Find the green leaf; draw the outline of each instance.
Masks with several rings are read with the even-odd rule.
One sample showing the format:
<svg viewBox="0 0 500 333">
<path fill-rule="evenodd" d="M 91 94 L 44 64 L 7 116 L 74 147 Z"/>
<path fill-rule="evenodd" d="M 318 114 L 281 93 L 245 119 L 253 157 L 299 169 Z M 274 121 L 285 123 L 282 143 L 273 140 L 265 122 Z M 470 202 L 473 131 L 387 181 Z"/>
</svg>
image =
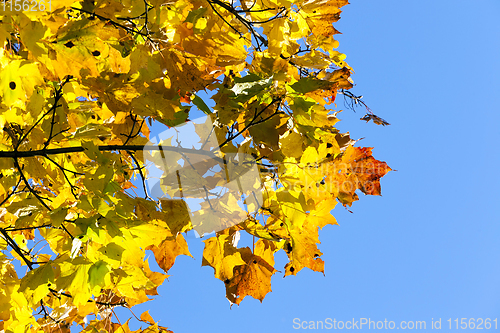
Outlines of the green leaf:
<svg viewBox="0 0 500 333">
<path fill-rule="evenodd" d="M 80 256 L 70 261 L 68 260 L 64 261 L 62 257 L 57 260 L 61 260 L 60 267 L 61 275 L 56 282 L 58 291 L 59 290 L 63 289 L 68 291 L 72 296 L 73 304 L 78 305 L 86 304 L 91 294 L 89 287 L 88 280 L 89 276 L 88 271 L 92 264 L 87 259 Z"/>
<path fill-rule="evenodd" d="M 107 275 L 110 271 L 107 265 L 104 261 L 100 260 L 90 267 L 88 272 L 89 276 L 89 281 L 90 287 L 94 294 L 99 293 L 101 287 L 105 287 L 106 283 L 106 279 Z"/>
<path fill-rule="evenodd" d="M 91 191 L 97 194 L 104 194 L 101 192 L 104 192 L 109 183 L 112 179 L 114 174 L 114 170 L 112 165 L 108 165 L 104 164 L 97 169 L 94 174 L 86 176 L 83 182 L 86 187 Z"/>
<path fill-rule="evenodd" d="M 100 164 L 105 164 L 109 161 L 99 150 L 98 146 L 93 143 L 93 141 L 81 141 L 81 145 L 84 149 L 84 152 L 90 159 L 94 160 Z"/>
<path fill-rule="evenodd" d="M 67 215 L 67 212 L 68 208 L 66 207 L 60 207 L 55 210 L 50 212 L 49 213 L 48 219 L 53 227 L 60 227 L 61 224 L 64 220 Z"/>
<path fill-rule="evenodd" d="M 236 83 L 255 82 L 256 81 L 262 80 L 262 77 L 261 77 L 254 73 L 248 73 L 248 74 L 240 78 L 238 77 L 235 78 L 234 81 Z"/>
<path fill-rule="evenodd" d="M 258 94 L 266 89 L 271 86 L 273 81 L 273 77 L 266 79 L 261 79 L 254 75 L 250 78 L 254 79 L 258 78 L 258 81 L 252 81 L 237 83 L 231 88 L 231 92 L 232 90 L 236 96 L 235 100 L 242 102 L 248 101 L 252 97 Z"/>
<path fill-rule="evenodd" d="M 49 262 L 27 273 L 27 275 L 22 279 L 19 291 L 25 293 L 30 293 L 33 297 L 32 302 L 36 303 L 46 296 L 49 291 L 49 285 L 54 282 L 54 274 L 53 269 L 50 262 Z"/>
<path fill-rule="evenodd" d="M 121 262 L 123 253 L 125 250 L 124 248 L 115 243 L 110 243 L 104 247 L 102 247 L 99 251 L 112 260 L 116 261 Z"/>
<path fill-rule="evenodd" d="M 314 78 L 308 77 L 301 79 L 297 82 L 292 85 L 291 84 L 291 88 L 295 90 L 296 92 L 304 94 L 315 90 L 322 89 L 326 89 L 332 86 L 332 82 L 331 82 L 324 80 L 319 80 Z"/>
<path fill-rule="evenodd" d="M 194 26 L 196 22 L 196 21 L 203 16 L 207 9 L 206 7 L 202 7 L 195 10 L 190 11 L 188 15 L 185 20 L 185 22 L 189 22 L 193 23 Z"/>
<path fill-rule="evenodd" d="M 174 127 L 183 123 L 186 121 L 189 115 L 189 107 L 184 107 L 184 110 L 179 111 L 174 113 L 174 120 L 170 119 L 158 118 L 157 120 L 166 125 L 170 127 Z"/>
<path fill-rule="evenodd" d="M 196 95 L 194 95 L 194 99 L 192 101 L 195 106 L 197 106 L 198 109 L 202 111 L 206 114 L 208 115 L 212 114 L 212 111 L 210 109 L 203 100 L 203 99 Z"/>
</svg>

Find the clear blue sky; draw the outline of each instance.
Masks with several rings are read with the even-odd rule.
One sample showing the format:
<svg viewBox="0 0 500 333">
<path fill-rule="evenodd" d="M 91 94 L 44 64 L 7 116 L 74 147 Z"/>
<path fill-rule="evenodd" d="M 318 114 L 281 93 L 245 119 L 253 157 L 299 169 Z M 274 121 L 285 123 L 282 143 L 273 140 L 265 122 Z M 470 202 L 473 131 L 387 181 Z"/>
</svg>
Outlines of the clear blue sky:
<svg viewBox="0 0 500 333">
<path fill-rule="evenodd" d="M 500 329 L 500 190 L 499 166 L 500 162 L 500 0 L 430 0 L 418 1 L 396 0 L 352 0 L 352 4 L 346 6 L 336 28 L 341 31 L 339 51 L 347 54 L 347 60 L 356 72 L 354 93 L 363 95 L 366 102 L 376 114 L 390 122 L 392 126 L 384 127 L 358 120 L 365 114 L 361 108 L 357 113 L 346 110 L 340 114 L 339 130 L 350 131 L 352 138 L 366 137 L 356 145 L 374 147 L 374 155 L 399 171 L 390 173 L 382 179 L 382 197 L 361 196 L 352 208 L 352 214 L 338 205 L 333 212 L 340 225 L 326 227 L 320 234 L 326 276 L 304 269 L 295 277 L 283 278 L 283 270 L 272 278 L 273 292 L 267 295 L 263 303 L 248 297 L 238 306 L 229 307 L 223 282 L 215 279 L 211 267 L 201 267 L 203 244 L 199 239 L 188 239 L 194 258 L 180 256 L 170 272 L 171 277 L 159 289 L 160 296 L 135 311 L 137 315 L 148 308 L 154 318 L 177 333 L 194 332 L 295 332 L 293 319 L 316 321 L 328 318 L 344 321 L 369 318 L 373 321 L 394 321 L 397 327 L 401 321 L 425 321 L 429 332 L 432 320 L 442 319 L 442 331 L 449 331 L 447 319 L 464 318 L 496 318 Z M 286 265 L 285 253 L 277 255 L 277 270 Z M 339 98 L 339 108 L 345 108 Z"/>
</svg>

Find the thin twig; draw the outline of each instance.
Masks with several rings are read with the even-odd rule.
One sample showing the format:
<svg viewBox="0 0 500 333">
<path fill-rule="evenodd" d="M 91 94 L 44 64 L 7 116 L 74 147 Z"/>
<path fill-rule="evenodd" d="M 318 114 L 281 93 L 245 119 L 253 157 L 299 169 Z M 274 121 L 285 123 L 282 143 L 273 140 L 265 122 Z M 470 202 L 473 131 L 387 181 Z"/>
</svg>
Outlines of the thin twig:
<svg viewBox="0 0 500 333">
<path fill-rule="evenodd" d="M 49 227 L 53 226 L 50 224 L 44 224 L 40 226 L 25 227 L 19 228 L 15 228 L 11 226 L 6 227 L 4 230 L 6 231 L 13 232 L 15 231 L 30 230 L 42 228 Z"/>
<path fill-rule="evenodd" d="M 154 201 L 148 194 L 145 181 L 145 177 L 142 171 L 142 170 L 144 167 L 145 166 L 141 167 L 139 162 L 132 152 L 131 151 L 127 151 L 128 154 L 130 155 L 137 167 L 136 169 L 138 170 L 141 178 L 146 199 L 149 199 Z"/>
<path fill-rule="evenodd" d="M 38 195 L 34 189 L 33 189 L 24 175 L 20 166 L 18 162 L 17 158 L 14 158 L 14 162 L 15 166 L 19 172 L 22 179 L 26 186 L 29 190 L 38 200 L 47 210 L 52 211 L 52 210 L 42 199 L 48 200 L 51 201 L 49 198 L 43 198 Z"/>
<path fill-rule="evenodd" d="M 283 99 L 279 98 L 275 98 L 274 100 L 265 107 L 258 113 L 256 113 L 251 121 L 241 130 L 236 134 L 229 137 L 221 144 L 219 145 L 219 149 L 226 145 L 229 142 L 233 140 L 237 137 L 243 133 L 249 128 L 258 123 L 254 123 L 254 122 L 257 118 L 259 116 L 275 103 L 280 101 Z M 262 121 L 257 122 L 261 124 Z M 275 112 L 272 116 L 276 114 Z M 266 120 L 270 118 L 269 116 Z"/>
</svg>

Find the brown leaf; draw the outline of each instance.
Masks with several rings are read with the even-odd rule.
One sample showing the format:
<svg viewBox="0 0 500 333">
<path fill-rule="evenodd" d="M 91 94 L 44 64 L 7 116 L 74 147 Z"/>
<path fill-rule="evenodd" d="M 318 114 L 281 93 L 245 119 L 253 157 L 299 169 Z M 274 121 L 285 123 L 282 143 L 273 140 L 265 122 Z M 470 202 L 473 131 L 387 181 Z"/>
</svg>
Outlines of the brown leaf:
<svg viewBox="0 0 500 333">
<path fill-rule="evenodd" d="M 362 120 L 366 120 L 364 121 L 369 122 L 371 119 L 375 124 L 380 125 L 384 125 L 382 126 L 390 125 L 388 122 L 381 118 L 373 114 L 367 114 L 363 117 L 359 119 Z"/>
<path fill-rule="evenodd" d="M 231 303 L 235 303 L 239 305 L 246 296 L 250 296 L 262 302 L 267 293 L 271 292 L 271 277 L 276 271 L 274 268 L 274 259 L 273 255 L 276 248 L 272 241 L 259 240 L 255 246 L 255 254 L 247 247 L 240 250 L 241 256 L 246 264 L 238 266 L 234 268 L 234 275 L 232 279 L 225 281 L 226 285 L 226 296 Z"/>
</svg>

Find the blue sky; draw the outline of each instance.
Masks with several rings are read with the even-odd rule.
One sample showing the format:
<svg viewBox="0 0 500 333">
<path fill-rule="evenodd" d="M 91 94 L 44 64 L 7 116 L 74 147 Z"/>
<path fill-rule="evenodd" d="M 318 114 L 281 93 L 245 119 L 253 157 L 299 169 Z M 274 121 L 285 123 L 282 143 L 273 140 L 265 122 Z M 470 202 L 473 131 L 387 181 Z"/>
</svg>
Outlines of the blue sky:
<svg viewBox="0 0 500 333">
<path fill-rule="evenodd" d="M 382 197 L 361 196 L 348 213 L 340 204 L 332 211 L 340 226 L 328 226 L 320 232 L 320 249 L 324 254 L 326 276 L 304 269 L 295 277 L 283 278 L 284 269 L 272 278 L 273 292 L 267 295 L 263 303 L 248 297 L 238 306 L 229 307 L 223 282 L 215 279 L 211 267 L 201 267 L 203 243 L 197 238 L 189 238 L 190 249 L 195 259 L 180 256 L 170 272 L 170 277 L 159 290 L 160 296 L 136 310 L 136 316 L 148 308 L 154 318 L 177 333 L 196 332 L 294 332 L 294 317 L 301 321 L 350 320 L 394 321 L 397 328 L 401 321 L 425 321 L 429 332 L 433 322 L 441 318 L 442 331 L 449 331 L 449 318 L 456 332 L 454 319 L 468 318 L 496 319 L 500 330 L 500 214 L 498 209 L 500 184 L 498 166 L 500 162 L 500 78 L 500 4 L 499 0 L 453 1 L 352 0 L 335 27 L 341 31 L 339 51 L 347 54 L 347 62 L 356 70 L 354 94 L 361 94 L 373 112 L 392 124 L 385 127 L 359 121 L 365 112 L 342 111 L 338 128 L 356 139 L 364 137 L 356 146 L 374 147 L 374 156 L 395 169 L 382 179 Z M 277 257 L 277 270 L 285 265 L 287 256 L 282 251 Z M 339 97 L 338 109 L 346 109 Z"/>
</svg>

